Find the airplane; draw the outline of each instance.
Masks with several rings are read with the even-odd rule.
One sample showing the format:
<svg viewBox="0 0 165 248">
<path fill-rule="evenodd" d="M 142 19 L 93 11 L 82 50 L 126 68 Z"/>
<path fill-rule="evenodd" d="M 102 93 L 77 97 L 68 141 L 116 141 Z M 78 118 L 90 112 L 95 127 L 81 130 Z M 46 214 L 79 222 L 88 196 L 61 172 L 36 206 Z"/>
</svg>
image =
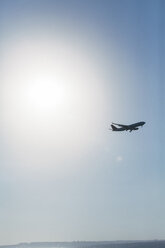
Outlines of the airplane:
<svg viewBox="0 0 165 248">
<path fill-rule="evenodd" d="M 130 132 L 134 130 L 138 130 L 141 125 L 141 127 L 146 123 L 143 121 L 139 122 L 129 125 L 126 125 L 114 123 L 111 124 L 111 128 L 113 128 L 109 130 L 116 131 L 127 131 L 129 130 Z M 115 125 L 119 126 L 119 128 L 115 126 Z"/>
</svg>

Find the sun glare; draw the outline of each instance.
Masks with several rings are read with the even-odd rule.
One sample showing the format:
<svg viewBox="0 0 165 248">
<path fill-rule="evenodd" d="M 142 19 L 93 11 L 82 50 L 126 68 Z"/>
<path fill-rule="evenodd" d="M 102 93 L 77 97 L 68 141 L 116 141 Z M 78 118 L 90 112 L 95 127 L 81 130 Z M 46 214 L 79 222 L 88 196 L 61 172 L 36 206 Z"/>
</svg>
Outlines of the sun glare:
<svg viewBox="0 0 165 248">
<path fill-rule="evenodd" d="M 36 111 L 40 111 L 44 112 L 44 111 L 48 112 L 54 109 L 54 111 L 58 110 L 58 109 L 62 111 L 62 106 L 66 104 L 67 102 L 67 92 L 62 83 L 59 82 L 59 79 L 55 78 L 50 78 L 47 74 L 46 78 L 41 78 L 43 77 L 34 78 L 31 83 L 30 81 L 27 85 L 26 94 L 27 99 L 26 99 L 29 106 L 34 106 L 32 107 L 36 109 Z"/>
<path fill-rule="evenodd" d="M 100 138 L 98 130 L 101 123 L 105 101 L 102 87 L 100 83 L 102 81 L 100 72 L 97 65 L 88 57 L 88 52 L 72 45 L 68 42 L 58 42 L 55 38 L 53 42 L 47 41 L 43 42 L 35 41 L 27 41 L 23 40 L 9 49 L 6 61 L 4 84 L 4 97 L 3 101 L 4 111 L 4 124 L 6 128 L 6 135 L 13 151 L 19 158 L 22 153 L 26 153 L 26 157 L 36 161 L 48 164 L 48 160 L 54 158 L 55 162 L 66 158 L 79 156 L 97 143 Z"/>
</svg>

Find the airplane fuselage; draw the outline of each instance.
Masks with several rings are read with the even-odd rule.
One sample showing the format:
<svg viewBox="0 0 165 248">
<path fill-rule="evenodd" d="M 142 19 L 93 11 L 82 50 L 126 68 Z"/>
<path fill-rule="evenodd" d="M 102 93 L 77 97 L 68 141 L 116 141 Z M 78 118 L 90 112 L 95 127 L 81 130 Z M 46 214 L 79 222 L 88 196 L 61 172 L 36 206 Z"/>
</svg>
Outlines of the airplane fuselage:
<svg viewBox="0 0 165 248">
<path fill-rule="evenodd" d="M 128 130 L 131 129 L 133 129 L 140 126 L 142 126 L 146 123 L 143 121 L 142 122 L 138 122 L 130 125 L 127 125 Z"/>
</svg>

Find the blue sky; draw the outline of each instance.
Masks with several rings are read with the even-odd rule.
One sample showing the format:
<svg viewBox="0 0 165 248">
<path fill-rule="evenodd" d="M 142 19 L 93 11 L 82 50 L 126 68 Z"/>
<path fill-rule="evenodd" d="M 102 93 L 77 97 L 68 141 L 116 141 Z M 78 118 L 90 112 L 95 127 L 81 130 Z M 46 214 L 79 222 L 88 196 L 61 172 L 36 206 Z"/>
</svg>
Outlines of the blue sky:
<svg viewBox="0 0 165 248">
<path fill-rule="evenodd" d="M 164 178 L 165 174 L 164 167 L 165 162 L 164 155 L 165 136 L 164 131 L 165 112 L 164 107 L 164 11 L 165 5 L 163 1 L 137 1 L 133 0 L 115 1 L 89 1 L 11 0 L 2 1 L 0 3 L 0 27 L 1 37 L 0 41 L 1 89 L 1 108 L 2 118 L 0 132 L 1 136 L 0 181 L 0 231 L 1 235 L 0 244 L 10 244 L 19 242 L 46 241 L 150 239 L 163 239 L 165 230 L 164 215 L 165 202 L 164 197 Z M 111 122 L 130 124 L 138 121 L 146 121 L 145 127 L 135 132 L 112 133 L 108 129 Z"/>
</svg>

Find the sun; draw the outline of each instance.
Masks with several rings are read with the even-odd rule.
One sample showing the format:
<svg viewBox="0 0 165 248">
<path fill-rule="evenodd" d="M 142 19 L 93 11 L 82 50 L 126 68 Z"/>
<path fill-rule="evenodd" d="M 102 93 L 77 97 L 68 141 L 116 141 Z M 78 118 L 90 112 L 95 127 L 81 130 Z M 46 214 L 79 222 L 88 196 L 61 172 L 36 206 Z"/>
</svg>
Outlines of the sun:
<svg viewBox="0 0 165 248">
<path fill-rule="evenodd" d="M 51 111 L 58 111 L 56 110 L 62 111 L 63 106 L 67 104 L 68 100 L 67 98 L 68 96 L 66 87 L 65 87 L 63 82 L 59 82 L 61 81 L 59 79 L 52 76 L 52 78 L 48 74 L 45 78 L 41 76 L 33 79 L 27 84 L 26 95 L 26 99 L 29 106 L 33 106 L 33 108 L 40 112 Z"/>
<path fill-rule="evenodd" d="M 102 76 L 98 66 L 89 56 L 87 51 L 80 46 L 75 47 L 72 43 L 66 41 L 66 39 L 62 41 L 54 38 L 53 42 L 50 40 L 35 39 L 29 40 L 23 39 L 19 44 L 15 44 L 9 49 L 8 56 L 6 60 L 6 71 L 4 81 L 3 103 L 4 109 L 4 125 L 6 126 L 8 142 L 16 155 L 20 158 L 24 153 L 27 161 L 33 159 L 29 163 L 48 164 L 52 161 L 58 161 L 65 159 L 79 157 L 91 147 L 98 143 L 101 134 L 98 131 L 102 122 L 105 105 L 105 99 L 104 90 L 102 86 Z"/>
</svg>

